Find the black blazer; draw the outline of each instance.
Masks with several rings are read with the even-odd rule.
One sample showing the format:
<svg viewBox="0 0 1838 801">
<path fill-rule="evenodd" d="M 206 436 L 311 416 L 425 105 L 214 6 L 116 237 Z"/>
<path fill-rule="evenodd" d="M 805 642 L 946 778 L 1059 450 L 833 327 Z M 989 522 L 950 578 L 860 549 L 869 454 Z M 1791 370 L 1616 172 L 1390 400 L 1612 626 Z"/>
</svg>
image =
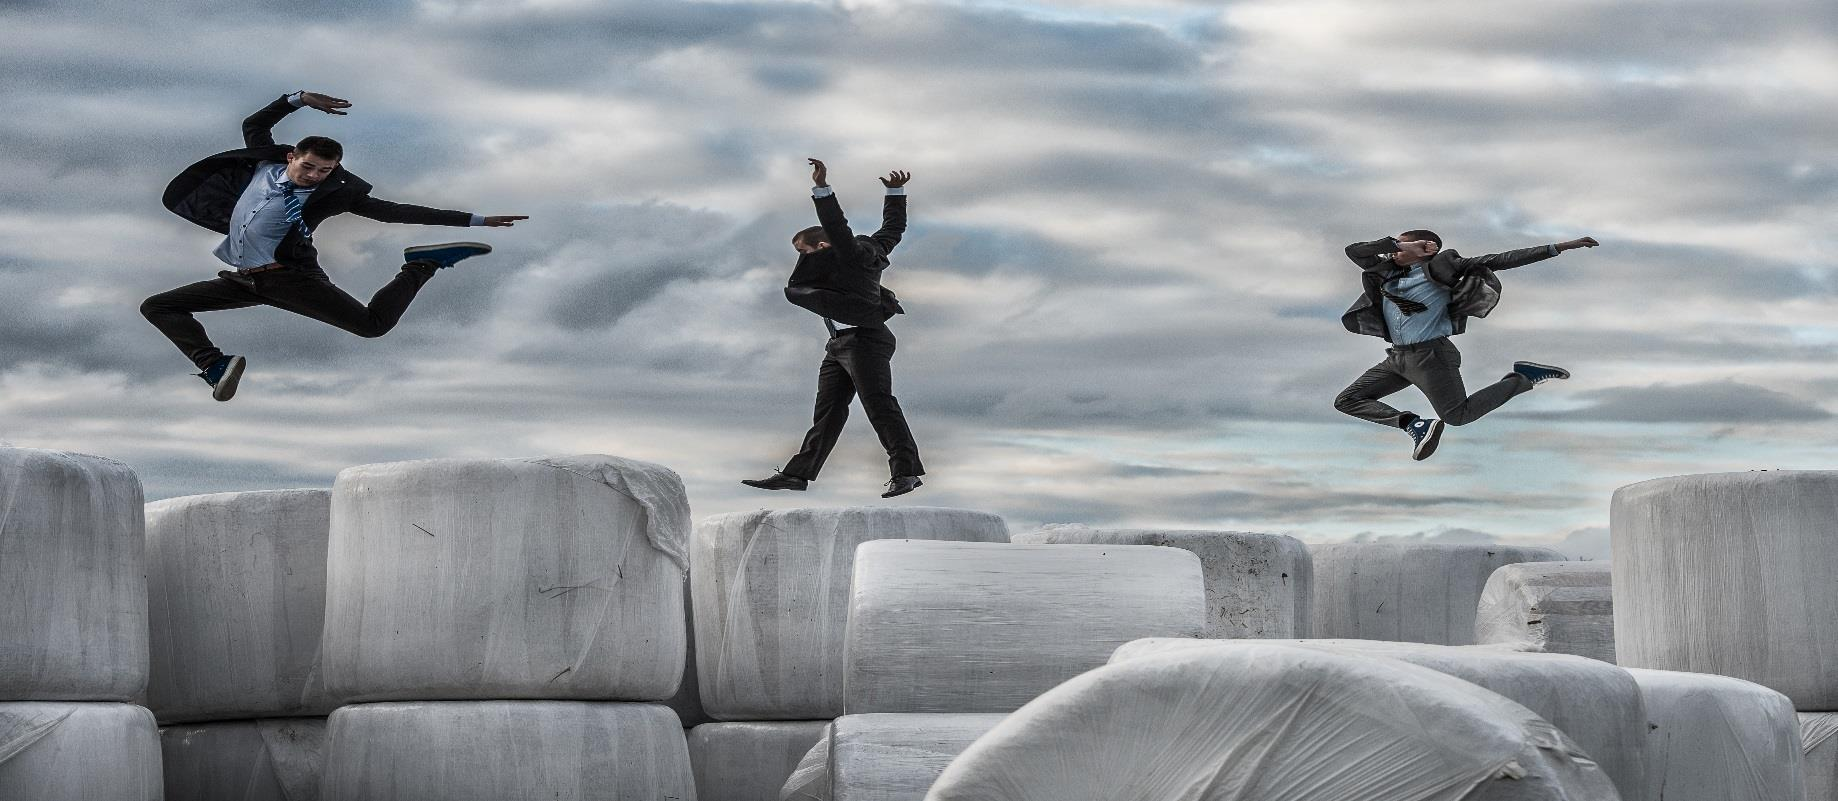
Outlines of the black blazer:
<svg viewBox="0 0 1838 801">
<path fill-rule="evenodd" d="M 1486 317 L 1500 300 L 1502 285 L 1493 272 L 1526 265 L 1552 257 L 1554 253 L 1548 244 L 1534 247 L 1468 258 L 1451 249 L 1440 250 L 1430 258 L 1425 271 L 1430 280 L 1451 292 L 1449 311 L 1453 334 L 1463 334 L 1468 317 Z M 1375 336 L 1390 341 L 1390 332 L 1382 311 L 1381 287 L 1407 271 L 1381 256 L 1400 251 L 1394 236 L 1379 240 L 1349 244 L 1345 250 L 1346 256 L 1362 269 L 1363 293 L 1342 316 L 1343 326 L 1352 333 Z"/>
<path fill-rule="evenodd" d="M 790 302 L 829 319 L 851 326 L 879 326 L 895 314 L 904 313 L 895 295 L 880 285 L 881 274 L 889 265 L 889 253 L 900 241 L 906 226 L 906 199 L 904 195 L 887 195 L 884 202 L 882 227 L 872 235 L 857 236 L 852 231 L 833 192 L 830 196 L 814 199 L 819 221 L 831 243 L 831 247 L 800 256 L 786 287 L 785 294 Z"/>
<path fill-rule="evenodd" d="M 262 162 L 284 162 L 292 147 L 275 143 L 270 129 L 296 108 L 284 96 L 242 121 L 245 148 L 219 153 L 192 164 L 170 182 L 163 195 L 162 204 L 172 212 L 207 229 L 227 235 L 234 207 Z M 383 222 L 465 227 L 471 224 L 471 213 L 395 203 L 371 197 L 372 185 L 339 165 L 309 195 L 302 209 L 302 220 L 314 231 L 328 217 L 348 212 Z M 310 237 L 296 229 L 289 232 L 276 249 L 276 262 L 289 265 L 317 267 L 317 254 Z"/>
</svg>

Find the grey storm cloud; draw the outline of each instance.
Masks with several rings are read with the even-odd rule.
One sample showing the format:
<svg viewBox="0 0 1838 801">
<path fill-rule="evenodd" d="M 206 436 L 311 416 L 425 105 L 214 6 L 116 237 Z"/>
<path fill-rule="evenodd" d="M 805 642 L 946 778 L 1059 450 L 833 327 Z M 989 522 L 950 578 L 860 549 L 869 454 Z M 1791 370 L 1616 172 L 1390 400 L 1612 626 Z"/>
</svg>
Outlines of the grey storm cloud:
<svg viewBox="0 0 1838 801">
<path fill-rule="evenodd" d="M 1569 419 L 1638 423 L 1691 423 L 1736 424 L 1821 421 L 1832 418 L 1833 414 L 1816 404 L 1773 389 L 1734 381 L 1719 381 L 1691 384 L 1658 384 L 1642 387 L 1620 387 L 1586 391 L 1580 395 L 1589 405 L 1560 415 Z"/>
</svg>

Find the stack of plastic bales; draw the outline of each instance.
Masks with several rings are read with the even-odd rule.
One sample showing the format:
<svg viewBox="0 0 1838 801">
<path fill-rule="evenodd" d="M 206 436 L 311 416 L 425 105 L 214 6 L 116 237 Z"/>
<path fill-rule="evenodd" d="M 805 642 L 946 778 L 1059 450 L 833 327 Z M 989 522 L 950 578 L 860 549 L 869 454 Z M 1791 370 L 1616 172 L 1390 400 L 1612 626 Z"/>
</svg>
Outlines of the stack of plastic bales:
<svg viewBox="0 0 1838 801">
<path fill-rule="evenodd" d="M 1448 645 L 1474 644 L 1476 611 L 1485 583 L 1498 568 L 1510 564 L 1564 561 L 1563 555 L 1546 548 L 1494 545 L 1451 545 L 1407 543 L 1339 543 L 1309 545 L 1314 567 L 1313 637 L 1398 641 Z"/>
<path fill-rule="evenodd" d="M 1504 644 L 1528 650 L 1577 655 L 1615 664 L 1612 592 L 1612 569 L 1608 562 L 1580 561 L 1576 562 L 1538 562 L 1507 565 L 1495 570 L 1483 589 L 1476 613 L 1475 639 L 1478 644 Z"/>
</svg>

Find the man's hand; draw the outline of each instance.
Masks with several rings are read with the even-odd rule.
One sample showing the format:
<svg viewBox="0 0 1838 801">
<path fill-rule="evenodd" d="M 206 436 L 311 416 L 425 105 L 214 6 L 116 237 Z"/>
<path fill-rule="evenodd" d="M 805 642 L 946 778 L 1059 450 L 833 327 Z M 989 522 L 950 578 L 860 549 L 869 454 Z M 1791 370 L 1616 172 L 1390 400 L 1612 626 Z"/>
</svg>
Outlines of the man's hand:
<svg viewBox="0 0 1838 801">
<path fill-rule="evenodd" d="M 1416 240 L 1414 241 L 1399 241 L 1399 250 L 1393 257 L 1393 262 L 1401 265 L 1407 265 L 1426 260 L 1438 250 L 1436 243 L 1430 240 Z"/>
<path fill-rule="evenodd" d="M 908 172 L 895 170 L 891 172 L 888 177 L 879 179 L 887 188 L 895 188 L 902 187 L 909 181 L 911 176 Z"/>
<path fill-rule="evenodd" d="M 1581 248 L 1591 248 L 1599 246 L 1599 242 L 1592 237 L 1584 237 L 1556 244 L 1556 247 L 1560 252 L 1570 250 Z"/>
<path fill-rule="evenodd" d="M 488 216 L 483 218 L 483 225 L 489 227 L 513 227 L 516 221 L 529 219 L 529 216 L 517 215 L 506 215 L 504 216 Z"/>
<path fill-rule="evenodd" d="M 302 105 L 333 115 L 346 115 L 347 112 L 340 110 L 353 106 L 349 101 L 318 93 L 302 91 L 301 96 Z"/>
<path fill-rule="evenodd" d="M 822 161 L 811 157 L 808 161 L 813 167 L 812 181 L 814 187 L 827 187 L 827 169 Z"/>
</svg>

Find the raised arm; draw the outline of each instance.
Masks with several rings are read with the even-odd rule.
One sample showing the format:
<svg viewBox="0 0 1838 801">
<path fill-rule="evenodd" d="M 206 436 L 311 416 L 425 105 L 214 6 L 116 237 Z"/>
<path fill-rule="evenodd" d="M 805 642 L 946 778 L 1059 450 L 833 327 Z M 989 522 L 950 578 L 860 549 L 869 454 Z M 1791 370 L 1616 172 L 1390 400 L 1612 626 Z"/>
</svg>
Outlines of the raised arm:
<svg viewBox="0 0 1838 801">
<path fill-rule="evenodd" d="M 1396 237 L 1388 237 L 1368 242 L 1358 242 L 1348 245 L 1345 249 L 1346 256 L 1363 270 L 1371 270 L 1389 264 L 1388 255 L 1399 251 L 1400 247 Z"/>
<path fill-rule="evenodd" d="M 882 250 L 882 254 L 888 254 L 899 243 L 906 228 L 907 210 L 904 186 L 910 179 L 910 173 L 902 171 L 892 171 L 888 177 L 879 179 L 888 190 L 884 200 L 882 227 L 870 237 Z"/>
<path fill-rule="evenodd" d="M 346 115 L 342 109 L 352 106 L 349 101 L 317 93 L 303 91 L 285 95 L 246 118 L 241 125 L 246 147 L 261 147 L 274 145 L 275 141 L 272 135 L 272 129 L 279 121 L 298 108 L 311 107 L 333 115 Z"/>
<path fill-rule="evenodd" d="M 1469 258 L 1454 253 L 1457 270 L 1463 272 L 1477 266 L 1485 267 L 1496 272 L 1523 266 L 1554 257 L 1563 251 L 1587 247 L 1596 247 L 1599 243 L 1591 237 L 1583 237 L 1578 239 L 1553 244 L 1543 245 Z"/>
<path fill-rule="evenodd" d="M 832 190 L 827 183 L 827 169 L 823 162 L 811 157 L 809 161 L 813 168 L 813 199 L 820 225 L 823 229 L 831 247 L 837 249 L 842 255 L 853 256 L 856 249 L 854 235 Z"/>
</svg>

